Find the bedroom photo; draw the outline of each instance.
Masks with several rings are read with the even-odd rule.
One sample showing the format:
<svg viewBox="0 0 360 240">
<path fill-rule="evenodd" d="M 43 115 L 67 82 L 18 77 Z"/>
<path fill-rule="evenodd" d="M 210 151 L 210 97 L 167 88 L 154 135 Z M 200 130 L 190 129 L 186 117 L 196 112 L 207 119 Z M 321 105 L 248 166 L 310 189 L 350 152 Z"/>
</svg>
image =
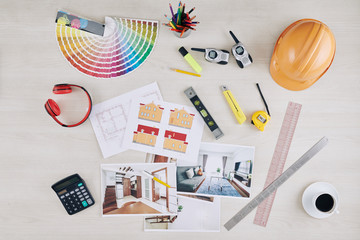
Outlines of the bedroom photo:
<svg viewBox="0 0 360 240">
<path fill-rule="evenodd" d="M 177 170 L 176 174 L 177 182 L 177 191 L 190 194 L 216 196 L 243 198 L 249 198 L 251 191 L 252 174 L 254 163 L 254 157 L 255 149 L 254 147 L 234 145 L 207 143 L 201 143 L 199 154 L 197 159 L 193 160 L 177 160 Z"/>
</svg>

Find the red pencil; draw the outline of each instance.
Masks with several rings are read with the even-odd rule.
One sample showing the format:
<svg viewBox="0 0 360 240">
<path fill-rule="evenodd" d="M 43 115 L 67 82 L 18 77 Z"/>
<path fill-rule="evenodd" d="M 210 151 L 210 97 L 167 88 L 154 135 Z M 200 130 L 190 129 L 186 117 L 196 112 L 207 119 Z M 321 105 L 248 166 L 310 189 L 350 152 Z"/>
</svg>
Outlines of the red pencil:
<svg viewBox="0 0 360 240">
<path fill-rule="evenodd" d="M 186 29 L 184 28 L 181 33 L 180 36 L 181 38 L 184 33 Z"/>
</svg>

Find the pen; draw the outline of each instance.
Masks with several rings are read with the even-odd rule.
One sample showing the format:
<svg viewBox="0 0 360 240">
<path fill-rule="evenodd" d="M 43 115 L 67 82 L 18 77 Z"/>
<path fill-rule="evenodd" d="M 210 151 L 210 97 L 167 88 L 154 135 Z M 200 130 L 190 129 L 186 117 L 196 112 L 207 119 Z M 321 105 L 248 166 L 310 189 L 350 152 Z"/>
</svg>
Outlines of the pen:
<svg viewBox="0 0 360 240">
<path fill-rule="evenodd" d="M 175 71 L 176 72 L 182 73 L 194 76 L 201 77 L 201 75 L 199 74 L 194 73 L 182 70 L 176 69 L 171 68 L 171 70 Z"/>
<path fill-rule="evenodd" d="M 222 85 L 221 88 L 226 99 L 237 120 L 240 123 L 238 124 L 242 124 L 246 120 L 246 116 L 245 115 L 239 106 L 237 102 L 233 96 L 230 90 L 224 85 Z"/>
<path fill-rule="evenodd" d="M 151 174 L 148 172 L 144 170 L 143 173 L 150 178 L 151 178 L 155 181 L 156 181 L 165 186 L 169 188 L 171 188 L 171 186 L 159 179 L 155 177 Z"/>
</svg>

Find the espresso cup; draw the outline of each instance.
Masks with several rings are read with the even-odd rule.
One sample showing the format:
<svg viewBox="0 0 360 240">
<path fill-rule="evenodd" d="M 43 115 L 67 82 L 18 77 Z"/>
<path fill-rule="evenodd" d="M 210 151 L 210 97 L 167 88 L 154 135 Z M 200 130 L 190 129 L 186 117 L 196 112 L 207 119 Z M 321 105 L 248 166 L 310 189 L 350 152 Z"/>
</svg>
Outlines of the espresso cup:
<svg viewBox="0 0 360 240">
<path fill-rule="evenodd" d="M 331 184 L 324 182 L 316 182 L 307 187 L 303 194 L 302 202 L 305 211 L 311 216 L 315 218 L 320 218 L 318 219 L 329 217 L 335 213 L 339 213 L 338 208 L 338 200 L 339 202 L 338 194 L 335 188 Z"/>
</svg>

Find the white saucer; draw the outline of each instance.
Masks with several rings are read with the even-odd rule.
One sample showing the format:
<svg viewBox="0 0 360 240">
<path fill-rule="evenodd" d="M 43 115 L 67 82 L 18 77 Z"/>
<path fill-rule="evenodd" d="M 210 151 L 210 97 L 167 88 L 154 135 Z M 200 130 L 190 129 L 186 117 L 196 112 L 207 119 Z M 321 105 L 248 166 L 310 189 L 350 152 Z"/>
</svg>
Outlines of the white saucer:
<svg viewBox="0 0 360 240">
<path fill-rule="evenodd" d="M 334 186 L 326 182 L 317 182 L 308 186 L 305 190 L 302 197 L 302 202 L 304 210 L 311 216 L 315 218 L 321 219 L 324 218 L 331 216 L 334 212 L 338 212 L 337 209 L 339 203 L 338 194 Z M 333 211 L 329 213 L 325 213 L 318 210 L 313 203 L 313 198 L 317 195 L 322 193 L 328 193 L 333 196 L 334 199 L 335 197 L 334 209 Z"/>
</svg>

